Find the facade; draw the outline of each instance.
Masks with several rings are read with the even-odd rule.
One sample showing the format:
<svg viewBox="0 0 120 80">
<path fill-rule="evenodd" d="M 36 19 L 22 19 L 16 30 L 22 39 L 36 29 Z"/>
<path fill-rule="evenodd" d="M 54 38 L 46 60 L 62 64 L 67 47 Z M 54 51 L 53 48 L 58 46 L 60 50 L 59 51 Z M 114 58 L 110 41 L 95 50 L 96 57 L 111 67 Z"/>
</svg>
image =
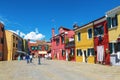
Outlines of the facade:
<svg viewBox="0 0 120 80">
<path fill-rule="evenodd" d="M 26 52 L 27 54 L 28 52 L 28 40 L 24 39 L 23 38 L 22 44 L 23 48 L 22 46 L 22 51 Z"/>
<path fill-rule="evenodd" d="M 31 54 L 37 57 L 39 56 L 37 55 L 42 55 L 40 56 L 45 57 L 45 55 L 50 54 L 51 48 L 51 43 L 49 42 L 47 42 L 43 40 L 38 40 L 35 42 L 30 42 L 29 40 L 28 47 L 29 45 L 29 49 L 31 53 Z"/>
<path fill-rule="evenodd" d="M 64 60 L 68 60 L 68 59 L 70 52 L 70 47 L 71 46 L 65 48 L 65 44 L 66 46 L 68 42 L 71 42 L 69 41 L 71 37 L 72 40 L 74 33 L 74 31 L 63 27 L 60 27 L 59 30 L 59 34 L 57 35 L 55 35 L 54 29 L 52 29 L 52 33 L 51 44 L 51 53 L 52 59 Z M 74 46 L 72 50 L 74 51 Z M 74 57 L 74 53 L 73 51 L 73 55 Z M 68 50 L 65 49 L 67 48 Z"/>
<path fill-rule="evenodd" d="M 4 26 L 0 21 L 0 61 L 5 60 L 3 59 L 4 55 Z"/>
<path fill-rule="evenodd" d="M 108 30 L 107 26 L 106 17 L 104 16 L 94 21 L 94 47 L 96 58 L 96 62 L 99 63 L 105 64 L 109 65 L 110 63 L 110 56 L 108 51 L 109 47 L 108 42 Z"/>
<path fill-rule="evenodd" d="M 94 57 L 94 44 L 93 29 L 93 23 L 91 22 L 87 24 L 80 27 L 74 27 L 77 29 L 74 29 L 75 33 L 75 44 L 76 58 L 76 62 L 81 62 L 94 63 L 95 58 Z"/>
<path fill-rule="evenodd" d="M 4 42 L 4 52 L 5 56 L 4 54 L 4 60 L 8 60 L 8 61 L 17 59 L 19 51 L 23 52 L 21 51 L 22 49 L 22 38 L 21 38 L 16 34 L 10 31 L 6 30 L 5 29 L 5 33 L 4 37 L 5 35 Z"/>
<path fill-rule="evenodd" d="M 106 14 L 108 26 L 109 41 L 109 48 L 111 59 L 111 64 L 114 65 L 119 64 L 120 62 L 120 6 L 117 7 L 107 12 Z"/>
</svg>

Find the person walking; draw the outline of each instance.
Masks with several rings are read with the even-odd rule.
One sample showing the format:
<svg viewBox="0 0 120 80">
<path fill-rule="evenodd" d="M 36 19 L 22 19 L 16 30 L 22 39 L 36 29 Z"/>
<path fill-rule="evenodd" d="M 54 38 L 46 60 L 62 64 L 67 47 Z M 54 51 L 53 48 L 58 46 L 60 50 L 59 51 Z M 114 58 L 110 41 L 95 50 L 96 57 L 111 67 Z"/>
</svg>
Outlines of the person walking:
<svg viewBox="0 0 120 80">
<path fill-rule="evenodd" d="M 41 64 L 40 59 L 40 57 L 42 56 L 38 55 L 38 65 L 40 65 Z"/>
<path fill-rule="evenodd" d="M 32 63 L 32 58 L 33 58 L 32 54 L 30 54 L 30 63 Z"/>
<path fill-rule="evenodd" d="M 28 54 L 26 56 L 27 65 L 29 62 L 29 60 L 30 58 Z"/>
</svg>

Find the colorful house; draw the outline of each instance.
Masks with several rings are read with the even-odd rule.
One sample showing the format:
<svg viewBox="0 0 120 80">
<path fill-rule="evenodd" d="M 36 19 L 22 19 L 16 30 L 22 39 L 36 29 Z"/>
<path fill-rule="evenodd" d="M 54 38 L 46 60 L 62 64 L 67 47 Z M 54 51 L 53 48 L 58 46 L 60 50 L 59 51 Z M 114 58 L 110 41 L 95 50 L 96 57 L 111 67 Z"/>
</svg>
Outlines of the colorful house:
<svg viewBox="0 0 120 80">
<path fill-rule="evenodd" d="M 4 60 L 8 60 L 8 61 L 17 59 L 18 55 L 18 53 L 22 54 L 22 50 L 21 52 L 22 48 L 22 38 L 16 34 L 8 30 L 5 30 L 5 33 L 4 38 L 5 36 L 4 41 Z"/>
<path fill-rule="evenodd" d="M 0 21 L 0 61 L 4 60 L 4 26 Z"/>
<path fill-rule="evenodd" d="M 75 30 L 75 43 L 76 57 L 76 62 L 83 62 L 94 63 L 94 43 L 93 39 L 94 41 L 93 34 L 93 23 L 91 22 L 89 23 L 84 25 L 80 27 L 75 27 L 74 32 Z"/>
<path fill-rule="evenodd" d="M 109 47 L 108 42 L 108 32 L 106 18 L 105 16 L 104 16 L 100 18 L 94 21 L 93 20 L 94 26 L 94 48 L 96 56 L 96 61 L 97 63 L 108 64 L 109 66 L 110 62 L 110 56 L 108 50 Z"/>
<path fill-rule="evenodd" d="M 120 6 L 117 7 L 107 12 L 106 14 L 108 26 L 109 41 L 109 45 L 110 57 L 110 61 L 112 65 L 116 65 L 119 64 L 120 66 Z"/>
<path fill-rule="evenodd" d="M 38 55 L 42 55 L 40 56 L 45 57 L 45 55 L 50 55 L 51 47 L 51 43 L 49 42 L 47 42 L 43 40 L 38 40 L 34 42 L 29 41 L 28 43 L 29 49 L 31 53 L 32 54 L 36 57 L 38 57 Z"/>
<path fill-rule="evenodd" d="M 51 44 L 51 53 L 52 59 L 64 60 L 68 60 L 68 57 L 70 53 L 69 49 L 70 51 L 69 47 L 70 48 L 69 46 L 67 51 L 65 48 L 65 46 L 69 41 L 71 37 L 72 40 L 74 33 L 74 31 L 63 27 L 60 27 L 59 30 L 59 34 L 57 35 L 55 35 L 54 29 L 52 29 L 52 33 Z M 74 52 L 73 53 L 74 55 Z"/>
</svg>

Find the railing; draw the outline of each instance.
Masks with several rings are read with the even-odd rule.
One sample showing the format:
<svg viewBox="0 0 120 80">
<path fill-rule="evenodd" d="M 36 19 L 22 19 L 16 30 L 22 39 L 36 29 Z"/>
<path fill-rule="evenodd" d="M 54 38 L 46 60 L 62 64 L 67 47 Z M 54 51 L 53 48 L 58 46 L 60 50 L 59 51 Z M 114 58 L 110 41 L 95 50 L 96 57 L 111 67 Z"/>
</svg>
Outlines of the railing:
<svg viewBox="0 0 120 80">
<path fill-rule="evenodd" d="M 70 41 L 72 42 L 69 42 L 65 44 L 65 48 L 74 47 L 75 46 L 75 42 L 74 41 Z"/>
</svg>

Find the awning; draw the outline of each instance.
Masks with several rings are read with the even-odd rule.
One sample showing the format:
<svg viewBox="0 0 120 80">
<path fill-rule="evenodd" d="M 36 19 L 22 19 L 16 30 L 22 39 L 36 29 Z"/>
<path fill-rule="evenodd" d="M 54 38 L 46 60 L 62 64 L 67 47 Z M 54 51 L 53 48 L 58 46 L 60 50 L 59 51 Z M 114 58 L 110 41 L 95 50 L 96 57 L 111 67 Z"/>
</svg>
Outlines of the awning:
<svg viewBox="0 0 120 80">
<path fill-rule="evenodd" d="M 22 51 L 16 51 L 16 53 L 21 54 L 26 54 L 26 52 Z"/>
<path fill-rule="evenodd" d="M 47 54 L 47 52 L 45 51 L 39 51 L 38 54 Z"/>
</svg>

